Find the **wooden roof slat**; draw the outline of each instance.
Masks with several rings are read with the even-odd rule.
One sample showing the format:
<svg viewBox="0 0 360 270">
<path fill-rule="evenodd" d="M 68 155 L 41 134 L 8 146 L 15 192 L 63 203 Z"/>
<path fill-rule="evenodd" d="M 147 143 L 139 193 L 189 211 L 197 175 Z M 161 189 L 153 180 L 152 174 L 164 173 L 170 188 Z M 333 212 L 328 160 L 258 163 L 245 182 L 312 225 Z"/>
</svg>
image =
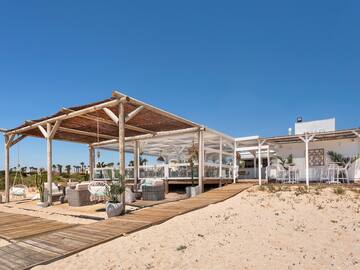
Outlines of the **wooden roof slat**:
<svg viewBox="0 0 360 270">
<path fill-rule="evenodd" d="M 50 116 L 26 122 L 17 128 L 5 131 L 7 135 L 17 135 L 32 136 L 42 138 L 46 137 L 44 126 L 48 123 L 54 124 L 58 127 L 58 131 L 52 135 L 54 140 L 61 140 L 91 144 L 100 141 L 116 139 L 118 136 L 118 125 L 112 120 L 107 118 L 110 117 L 102 110 L 105 108 L 116 116 L 119 102 L 124 102 L 124 110 L 126 115 L 125 134 L 126 138 L 147 135 L 154 136 L 159 132 L 163 132 L 181 130 L 195 127 L 200 129 L 200 126 L 192 122 L 137 100 L 122 95 L 101 101 L 85 105 L 61 109 L 60 111 Z"/>
</svg>

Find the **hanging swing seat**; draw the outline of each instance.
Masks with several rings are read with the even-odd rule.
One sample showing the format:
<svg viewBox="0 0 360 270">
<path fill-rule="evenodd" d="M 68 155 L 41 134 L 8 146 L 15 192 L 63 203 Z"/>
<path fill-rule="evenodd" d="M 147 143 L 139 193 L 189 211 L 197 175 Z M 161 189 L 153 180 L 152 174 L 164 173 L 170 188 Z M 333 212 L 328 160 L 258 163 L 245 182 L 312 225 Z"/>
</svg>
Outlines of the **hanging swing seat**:
<svg viewBox="0 0 360 270">
<path fill-rule="evenodd" d="M 28 189 L 27 186 L 26 186 L 22 184 L 20 184 L 12 186 L 10 190 L 10 194 L 15 197 L 21 197 L 26 198 L 26 194 Z"/>
</svg>

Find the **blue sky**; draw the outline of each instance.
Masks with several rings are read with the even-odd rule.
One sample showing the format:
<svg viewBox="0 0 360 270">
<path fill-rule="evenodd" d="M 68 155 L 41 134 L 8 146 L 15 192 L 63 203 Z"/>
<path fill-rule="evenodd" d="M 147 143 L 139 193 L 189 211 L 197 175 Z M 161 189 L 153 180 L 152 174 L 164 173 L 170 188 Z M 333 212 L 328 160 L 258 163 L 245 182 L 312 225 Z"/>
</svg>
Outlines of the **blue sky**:
<svg viewBox="0 0 360 270">
<path fill-rule="evenodd" d="M 360 92 L 360 5 L 358 1 L 82 1 L 11 1 L 0 0 L 0 90 L 1 96 L 0 127 L 11 128 L 29 119 L 35 119 L 52 113 L 63 107 L 82 104 L 110 97 L 112 89 L 118 89 L 132 96 L 192 120 L 234 136 L 258 135 L 265 136 L 285 134 L 297 116 L 301 115 L 305 120 L 336 117 L 338 129 L 360 126 L 359 108 Z M 46 149 L 44 141 L 37 139 L 27 139 L 19 144 L 21 163 L 25 166 L 45 166 Z M 86 146 L 67 143 L 54 143 L 54 163 L 76 164 L 82 161 L 87 162 L 88 155 Z M 12 150 L 12 166 L 17 163 L 17 146 Z M 0 168 L 3 168 L 3 146 L 0 150 Z M 115 155 L 106 153 L 103 161 L 110 161 Z"/>
</svg>

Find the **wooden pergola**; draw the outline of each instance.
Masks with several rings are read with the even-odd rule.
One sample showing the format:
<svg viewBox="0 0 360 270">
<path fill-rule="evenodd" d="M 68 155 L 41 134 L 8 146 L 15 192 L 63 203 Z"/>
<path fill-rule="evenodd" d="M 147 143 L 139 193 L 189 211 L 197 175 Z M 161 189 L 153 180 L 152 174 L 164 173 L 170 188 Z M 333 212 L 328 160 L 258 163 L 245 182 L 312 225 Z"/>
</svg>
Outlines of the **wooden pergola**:
<svg viewBox="0 0 360 270">
<path fill-rule="evenodd" d="M 13 129 L 4 131 L 5 143 L 5 196 L 6 202 L 10 202 L 9 185 L 9 172 L 10 148 L 28 136 L 34 137 L 45 138 L 47 143 L 47 182 L 50 187 L 52 183 L 52 141 L 57 140 L 87 144 L 89 145 L 89 162 L 91 175 L 95 164 L 95 153 L 94 148 L 103 145 L 115 144 L 118 146 L 119 158 L 119 171 L 121 175 L 125 175 L 125 142 L 131 141 L 134 142 L 134 167 L 139 166 L 138 161 L 138 151 L 136 151 L 139 140 L 149 138 L 156 138 L 176 134 L 197 133 L 199 142 L 199 154 L 203 152 L 203 131 L 206 129 L 200 125 L 150 105 L 123 94 L 117 91 L 113 91 L 111 98 L 94 103 L 76 107 L 67 108 L 63 108 L 55 114 L 50 116 L 35 120 L 27 121 L 22 125 Z M 199 185 L 202 181 L 203 175 L 203 167 L 201 164 L 205 158 L 200 154 L 199 159 Z M 52 203 L 51 187 L 49 190 L 48 203 Z"/>
</svg>

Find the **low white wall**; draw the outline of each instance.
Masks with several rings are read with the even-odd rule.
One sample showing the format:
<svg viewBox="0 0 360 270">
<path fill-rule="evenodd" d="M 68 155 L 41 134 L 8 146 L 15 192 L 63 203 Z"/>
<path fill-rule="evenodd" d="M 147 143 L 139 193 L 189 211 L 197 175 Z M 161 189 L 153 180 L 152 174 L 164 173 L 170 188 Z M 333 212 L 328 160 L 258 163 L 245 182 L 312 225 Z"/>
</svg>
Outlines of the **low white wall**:
<svg viewBox="0 0 360 270">
<path fill-rule="evenodd" d="M 312 142 L 309 143 L 309 149 L 319 149 L 323 148 L 325 155 L 325 168 L 331 161 L 327 154 L 328 151 L 334 151 L 348 157 L 356 155 L 360 153 L 360 140 L 355 140 L 347 139 L 345 140 L 340 140 Z M 286 144 L 277 146 L 276 149 L 277 155 L 286 158 L 289 154 L 293 154 L 293 160 L 296 166 L 300 171 L 300 179 L 303 180 L 305 179 L 305 143 L 297 143 L 295 144 Z M 349 169 L 349 176 L 351 180 L 360 180 L 360 159 L 353 163 Z M 310 167 L 310 180 L 318 180 L 320 177 L 321 167 Z M 272 164 L 277 163 L 274 160 Z"/>
</svg>

